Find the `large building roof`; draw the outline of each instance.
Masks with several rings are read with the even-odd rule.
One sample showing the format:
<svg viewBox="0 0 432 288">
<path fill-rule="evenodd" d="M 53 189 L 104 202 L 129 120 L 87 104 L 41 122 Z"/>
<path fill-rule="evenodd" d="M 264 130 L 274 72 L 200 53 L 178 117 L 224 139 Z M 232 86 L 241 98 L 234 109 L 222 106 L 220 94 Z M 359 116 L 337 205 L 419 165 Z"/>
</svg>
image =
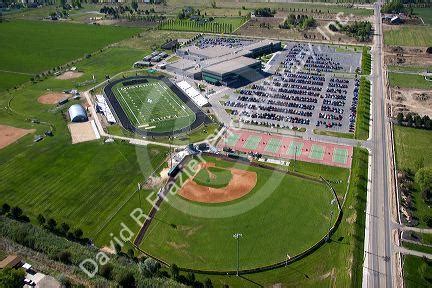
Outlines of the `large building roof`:
<svg viewBox="0 0 432 288">
<path fill-rule="evenodd" d="M 225 61 L 220 63 L 209 66 L 203 69 L 204 72 L 216 73 L 221 75 L 227 73 L 234 72 L 252 65 L 259 63 L 260 61 L 251 58 L 240 56 L 229 61 Z"/>
</svg>

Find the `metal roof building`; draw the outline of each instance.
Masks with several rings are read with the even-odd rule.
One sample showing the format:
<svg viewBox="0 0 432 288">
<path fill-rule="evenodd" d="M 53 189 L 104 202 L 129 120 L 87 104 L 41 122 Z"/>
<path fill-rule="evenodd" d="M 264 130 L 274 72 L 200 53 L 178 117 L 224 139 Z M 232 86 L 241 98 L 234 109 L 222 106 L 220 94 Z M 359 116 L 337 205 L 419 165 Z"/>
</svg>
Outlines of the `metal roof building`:
<svg viewBox="0 0 432 288">
<path fill-rule="evenodd" d="M 85 110 L 82 105 L 78 104 L 73 104 L 75 105 L 70 106 L 68 110 L 68 112 L 71 122 L 84 122 L 88 120 L 87 114 Z"/>
</svg>

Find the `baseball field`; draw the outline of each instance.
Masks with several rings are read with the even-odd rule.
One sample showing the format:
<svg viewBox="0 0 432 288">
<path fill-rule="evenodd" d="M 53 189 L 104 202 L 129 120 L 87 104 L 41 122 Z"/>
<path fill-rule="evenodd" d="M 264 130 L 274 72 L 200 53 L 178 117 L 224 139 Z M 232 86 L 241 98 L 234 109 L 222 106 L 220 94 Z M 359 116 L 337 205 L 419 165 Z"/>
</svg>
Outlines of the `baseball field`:
<svg viewBox="0 0 432 288">
<path fill-rule="evenodd" d="M 176 194 L 170 194 L 157 213 L 141 244 L 141 248 L 153 255 L 180 266 L 198 269 L 225 270 L 236 269 L 236 241 L 232 235 L 241 232 L 239 260 L 241 269 L 253 268 L 275 263 L 300 253 L 310 247 L 322 238 L 336 219 L 337 211 L 332 192 L 322 183 L 260 167 L 252 166 L 244 163 L 229 161 L 215 157 L 205 156 L 196 173 L 188 176 L 184 173 L 179 175 L 178 181 L 183 182 L 180 191 Z M 191 182 L 202 191 L 186 191 Z M 223 189 L 230 185 L 235 189 Z M 233 200 L 231 193 L 236 194 Z M 201 193 L 207 193 L 206 198 Z"/>
<path fill-rule="evenodd" d="M 129 86 L 125 86 L 121 83 L 116 84 L 112 89 L 117 99 L 133 125 L 138 128 L 151 131 L 164 132 L 181 129 L 188 126 L 194 122 L 196 117 L 195 113 L 183 102 L 176 95 L 165 83 L 159 80 L 148 78 L 147 82 Z"/>
</svg>

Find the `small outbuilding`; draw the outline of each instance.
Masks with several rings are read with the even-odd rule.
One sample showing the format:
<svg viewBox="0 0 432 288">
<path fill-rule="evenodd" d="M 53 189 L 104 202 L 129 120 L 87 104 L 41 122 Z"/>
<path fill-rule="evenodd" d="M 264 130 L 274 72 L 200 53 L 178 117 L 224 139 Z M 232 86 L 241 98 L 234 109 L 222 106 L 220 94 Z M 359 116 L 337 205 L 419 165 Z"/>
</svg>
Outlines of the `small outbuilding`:
<svg viewBox="0 0 432 288">
<path fill-rule="evenodd" d="M 88 121 L 88 117 L 86 112 L 82 105 L 78 104 L 73 104 L 75 105 L 70 106 L 68 110 L 69 115 L 71 122 L 83 122 Z"/>
</svg>

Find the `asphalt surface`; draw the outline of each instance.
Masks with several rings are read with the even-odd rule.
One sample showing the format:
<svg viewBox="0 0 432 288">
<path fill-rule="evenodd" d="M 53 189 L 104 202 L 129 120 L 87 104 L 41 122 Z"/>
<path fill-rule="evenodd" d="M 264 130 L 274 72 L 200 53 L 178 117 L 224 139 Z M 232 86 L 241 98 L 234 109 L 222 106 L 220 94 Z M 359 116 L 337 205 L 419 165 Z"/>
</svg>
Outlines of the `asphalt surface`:
<svg viewBox="0 0 432 288">
<path fill-rule="evenodd" d="M 382 27 L 380 13 L 380 1 L 379 4 L 375 4 L 375 45 L 372 52 L 373 62 L 373 73 L 372 77 L 373 87 L 373 97 L 372 102 L 373 112 L 372 125 L 373 129 L 372 140 L 373 145 L 372 154 L 372 181 L 370 193 L 368 199 L 367 222 L 366 237 L 365 241 L 369 241 L 366 245 L 364 269 L 363 287 L 392 287 L 393 274 L 392 267 L 393 257 L 392 256 L 393 250 L 392 233 L 391 210 L 389 207 L 389 187 L 388 182 L 389 164 L 387 156 L 387 143 L 386 127 L 387 123 L 385 109 L 384 83 L 383 78 L 382 59 Z"/>
</svg>

